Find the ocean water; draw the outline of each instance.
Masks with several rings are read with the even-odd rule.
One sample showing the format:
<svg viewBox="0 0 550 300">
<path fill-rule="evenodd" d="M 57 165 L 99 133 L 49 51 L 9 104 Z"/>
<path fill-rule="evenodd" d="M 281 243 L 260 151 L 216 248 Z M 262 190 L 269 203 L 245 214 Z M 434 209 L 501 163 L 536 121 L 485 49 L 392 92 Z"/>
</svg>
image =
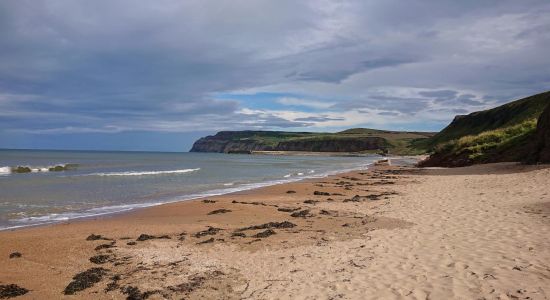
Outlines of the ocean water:
<svg viewBox="0 0 550 300">
<path fill-rule="evenodd" d="M 114 152 L 18 150 L 0 150 L 0 230 L 58 222 L 78 218 L 114 213 L 171 202 L 207 196 L 217 195 L 313 177 L 322 177 L 342 171 L 365 168 L 378 158 L 377 156 L 363 157 L 291 156 L 245 155 L 206 153 Z M 31 172 L 25 173 L 14 172 L 17 167 L 28 167 Z M 49 170 L 55 166 L 68 168 L 63 171 Z"/>
</svg>

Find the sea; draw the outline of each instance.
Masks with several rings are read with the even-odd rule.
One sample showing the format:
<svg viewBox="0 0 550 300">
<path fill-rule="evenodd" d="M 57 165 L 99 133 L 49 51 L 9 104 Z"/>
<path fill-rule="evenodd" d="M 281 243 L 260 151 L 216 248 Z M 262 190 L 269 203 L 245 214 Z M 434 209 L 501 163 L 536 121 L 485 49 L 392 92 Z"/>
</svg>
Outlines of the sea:
<svg viewBox="0 0 550 300">
<path fill-rule="evenodd" d="M 309 178 L 318 178 L 349 170 L 365 169 L 380 157 L 374 156 L 301 156 L 201 153 L 125 152 L 85 151 L 6 150 L 0 150 L 0 230 L 4 230 L 66 221 L 74 219 L 117 213 L 172 202 L 225 194 Z"/>
</svg>

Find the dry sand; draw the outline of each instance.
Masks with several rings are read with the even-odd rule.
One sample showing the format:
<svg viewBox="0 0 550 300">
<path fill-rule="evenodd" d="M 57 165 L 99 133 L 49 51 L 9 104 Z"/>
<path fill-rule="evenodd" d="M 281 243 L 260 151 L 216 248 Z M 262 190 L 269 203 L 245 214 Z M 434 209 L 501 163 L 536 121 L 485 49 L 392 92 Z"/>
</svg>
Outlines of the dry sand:
<svg viewBox="0 0 550 300">
<path fill-rule="evenodd" d="M 169 204 L 111 217 L 0 233 L 0 285 L 15 284 L 31 291 L 17 299 L 57 299 L 61 298 L 118 299 L 164 299 L 401 299 L 550 299 L 550 166 L 521 166 L 514 164 L 494 164 L 455 169 L 418 169 L 381 165 L 368 172 L 355 172 L 318 179 L 269 187 L 247 192 L 211 198 L 216 203 L 205 203 L 200 200 Z M 98 276 L 80 276 L 83 281 L 70 284 L 75 296 L 65 296 L 63 292 L 75 275 L 93 267 Z M 237 230 L 248 226 L 285 221 L 293 223 L 273 223 L 270 228 Z M 85 240 L 92 232 L 111 240 Z M 163 238 L 135 241 L 143 233 Z M 290 208 L 299 208 L 302 216 L 292 217 Z M 94 265 L 89 259 L 97 255 L 97 260 L 106 262 Z M 23 256 L 9 259 L 9 254 L 18 251 Z M 221 208 L 230 212 L 208 214 Z M 317 190 L 331 195 L 313 195 Z"/>
</svg>

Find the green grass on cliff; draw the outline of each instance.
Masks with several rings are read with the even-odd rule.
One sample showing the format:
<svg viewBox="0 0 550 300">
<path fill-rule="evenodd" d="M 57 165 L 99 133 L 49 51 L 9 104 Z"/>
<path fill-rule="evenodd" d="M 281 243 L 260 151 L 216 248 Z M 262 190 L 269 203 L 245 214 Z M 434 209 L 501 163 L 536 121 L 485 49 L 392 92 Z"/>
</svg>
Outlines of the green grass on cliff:
<svg viewBox="0 0 550 300">
<path fill-rule="evenodd" d="M 467 136 L 474 136 L 489 131 L 506 128 L 538 118 L 542 112 L 550 102 L 550 91 L 542 93 L 511 102 L 505 104 L 492 109 L 476 112 L 463 116 L 457 116 L 454 121 L 440 132 L 431 138 L 416 142 L 414 146 L 428 151 L 435 148 L 438 145 Z"/>
<path fill-rule="evenodd" d="M 294 132 L 270 131 L 241 131 L 231 137 L 232 141 L 236 142 L 243 141 L 252 141 L 274 147 L 280 142 L 287 141 L 325 141 L 341 139 L 347 139 L 371 137 L 379 137 L 384 138 L 387 142 L 389 153 L 397 155 L 408 155 L 421 154 L 423 150 L 419 150 L 412 146 L 412 142 L 430 137 L 435 133 L 423 132 L 410 132 L 390 131 L 361 128 L 355 128 L 335 133 Z"/>
<path fill-rule="evenodd" d="M 470 161 L 477 162 L 490 161 L 494 155 L 504 155 L 503 160 L 514 160 L 521 159 L 521 151 L 514 151 L 526 145 L 529 139 L 535 132 L 537 123 L 537 119 L 529 119 L 518 124 L 498 129 L 485 131 L 476 135 L 469 135 L 437 145 L 434 150 L 434 153 L 440 155 L 449 155 L 458 157 L 463 156 L 467 156 Z"/>
</svg>

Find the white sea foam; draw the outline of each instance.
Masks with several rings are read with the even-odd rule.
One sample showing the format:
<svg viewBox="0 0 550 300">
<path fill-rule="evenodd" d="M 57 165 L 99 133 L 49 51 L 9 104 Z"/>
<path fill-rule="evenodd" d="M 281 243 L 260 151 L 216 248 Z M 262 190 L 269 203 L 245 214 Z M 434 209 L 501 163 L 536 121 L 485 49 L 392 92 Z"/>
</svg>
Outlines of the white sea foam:
<svg viewBox="0 0 550 300">
<path fill-rule="evenodd" d="M 0 176 L 4 175 L 8 175 L 11 174 L 11 167 L 7 167 L 8 166 L 4 167 L 0 167 Z"/>
<path fill-rule="evenodd" d="M 283 176 L 284 178 L 288 178 L 292 176 L 292 174 L 288 174 Z"/>
<path fill-rule="evenodd" d="M 200 170 L 200 168 L 197 168 L 193 169 L 182 169 L 178 170 L 156 171 L 135 171 L 119 172 L 97 173 L 86 174 L 85 176 L 145 176 L 158 175 L 175 174 L 179 174 L 188 173 Z"/>
</svg>

